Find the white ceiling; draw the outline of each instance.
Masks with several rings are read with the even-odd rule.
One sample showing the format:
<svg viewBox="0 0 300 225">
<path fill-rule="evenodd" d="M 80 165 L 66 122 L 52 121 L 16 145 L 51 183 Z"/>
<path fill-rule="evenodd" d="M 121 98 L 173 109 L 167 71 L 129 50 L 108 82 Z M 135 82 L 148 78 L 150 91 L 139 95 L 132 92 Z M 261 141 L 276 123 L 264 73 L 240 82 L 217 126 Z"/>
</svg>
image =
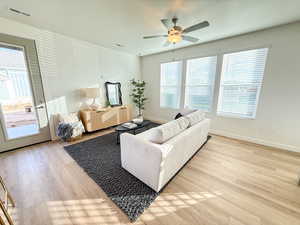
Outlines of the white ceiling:
<svg viewBox="0 0 300 225">
<path fill-rule="evenodd" d="M 205 20 L 209 21 L 211 25 L 207 28 L 190 33 L 190 35 L 200 38 L 199 43 L 218 39 L 249 32 L 300 20 L 300 0 L 1 0 L 0 5 L 0 16 L 34 26 L 88 41 L 102 46 L 119 50 L 138 55 L 144 55 L 184 46 L 189 45 L 188 42 L 183 41 L 179 44 L 167 48 L 162 46 L 166 39 L 161 38 L 146 40 L 142 39 L 143 35 L 165 34 L 166 30 L 160 22 L 161 18 L 172 18 L 175 14 L 179 19 L 178 25 L 186 27 Z M 14 14 L 8 10 L 9 7 L 14 8 L 31 14 L 31 17 Z M 115 47 L 116 42 L 125 46 L 123 47 Z"/>
</svg>

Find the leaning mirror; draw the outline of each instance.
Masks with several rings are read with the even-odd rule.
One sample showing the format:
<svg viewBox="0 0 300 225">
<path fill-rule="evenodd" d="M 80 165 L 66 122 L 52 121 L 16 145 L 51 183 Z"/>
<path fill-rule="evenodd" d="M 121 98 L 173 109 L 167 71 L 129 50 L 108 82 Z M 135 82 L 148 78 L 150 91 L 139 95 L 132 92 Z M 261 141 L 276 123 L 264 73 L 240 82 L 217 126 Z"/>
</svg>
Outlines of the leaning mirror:
<svg viewBox="0 0 300 225">
<path fill-rule="evenodd" d="M 108 101 L 110 106 L 118 106 L 122 105 L 122 101 L 121 84 L 118 82 L 114 83 L 110 82 L 106 82 L 105 85 L 107 100 Z"/>
</svg>

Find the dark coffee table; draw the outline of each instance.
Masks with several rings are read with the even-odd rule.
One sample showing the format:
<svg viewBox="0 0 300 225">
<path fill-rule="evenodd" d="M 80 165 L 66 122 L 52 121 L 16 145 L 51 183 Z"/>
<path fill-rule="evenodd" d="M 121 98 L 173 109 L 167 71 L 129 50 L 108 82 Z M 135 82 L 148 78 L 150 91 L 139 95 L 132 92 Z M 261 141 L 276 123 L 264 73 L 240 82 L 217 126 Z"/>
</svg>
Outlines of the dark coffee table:
<svg viewBox="0 0 300 225">
<path fill-rule="evenodd" d="M 129 129 L 131 128 L 122 127 L 124 126 L 120 125 L 116 127 L 117 137 L 117 144 L 121 143 L 120 142 L 120 135 L 125 132 L 131 132 L 135 135 L 137 130 L 144 128 L 147 128 L 151 123 L 152 122 L 148 120 L 144 120 L 141 124 L 137 124 L 137 126 L 133 128 Z"/>
</svg>

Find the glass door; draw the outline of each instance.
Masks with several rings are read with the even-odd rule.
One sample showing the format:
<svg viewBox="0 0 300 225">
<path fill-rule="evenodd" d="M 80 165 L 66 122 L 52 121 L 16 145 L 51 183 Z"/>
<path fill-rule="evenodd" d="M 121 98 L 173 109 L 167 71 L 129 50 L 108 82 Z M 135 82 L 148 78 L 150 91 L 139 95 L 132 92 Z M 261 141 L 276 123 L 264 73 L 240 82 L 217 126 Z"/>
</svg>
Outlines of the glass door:
<svg viewBox="0 0 300 225">
<path fill-rule="evenodd" d="M 36 50 L 34 41 L 2 34 L 0 34 L 0 120 L 1 124 L 0 143 L 0 152 L 48 140 L 50 139 L 49 127 L 40 73 Z"/>
</svg>

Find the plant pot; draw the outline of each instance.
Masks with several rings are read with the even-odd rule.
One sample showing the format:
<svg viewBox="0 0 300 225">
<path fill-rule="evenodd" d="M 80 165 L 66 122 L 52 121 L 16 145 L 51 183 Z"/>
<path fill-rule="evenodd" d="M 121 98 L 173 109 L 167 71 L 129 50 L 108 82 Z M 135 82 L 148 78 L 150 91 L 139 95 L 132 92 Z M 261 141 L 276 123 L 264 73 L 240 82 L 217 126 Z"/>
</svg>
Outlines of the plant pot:
<svg viewBox="0 0 300 225">
<path fill-rule="evenodd" d="M 142 124 L 144 120 L 143 117 L 144 116 L 138 116 L 138 117 L 132 120 L 135 124 Z"/>
</svg>

